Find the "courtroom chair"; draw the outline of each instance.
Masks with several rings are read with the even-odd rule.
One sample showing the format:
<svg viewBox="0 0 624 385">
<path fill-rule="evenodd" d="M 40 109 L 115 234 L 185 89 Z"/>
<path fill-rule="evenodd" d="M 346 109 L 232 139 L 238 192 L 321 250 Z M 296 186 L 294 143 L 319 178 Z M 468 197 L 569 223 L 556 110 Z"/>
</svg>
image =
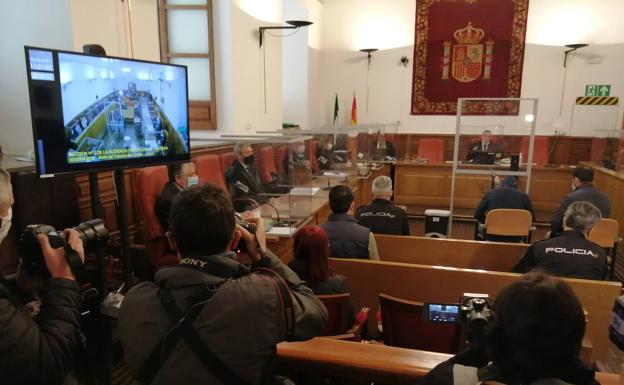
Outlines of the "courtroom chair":
<svg viewBox="0 0 624 385">
<path fill-rule="evenodd" d="M 379 297 L 379 301 L 381 314 L 382 334 L 383 341 L 385 345 L 421 350 L 454 354 L 458 349 L 462 332 L 460 326 L 453 323 L 435 323 L 424 319 L 424 304 L 420 302 L 409 301 L 381 293 Z"/>
<path fill-rule="evenodd" d="M 444 139 L 420 139 L 419 141 L 417 157 L 420 159 L 427 159 L 431 163 L 440 163 L 444 161 Z"/>
<path fill-rule="evenodd" d="M 311 169 L 314 174 L 318 174 L 319 170 L 319 167 L 316 155 L 319 142 L 317 139 L 312 139 L 307 142 L 307 150 L 306 148 L 307 157 L 310 163 Z"/>
<path fill-rule="evenodd" d="M 286 180 L 286 176 L 288 171 L 284 168 L 284 162 L 287 156 L 288 152 L 288 148 L 286 145 L 282 145 L 275 148 L 274 154 L 275 166 L 278 176 L 279 180 Z"/>
<path fill-rule="evenodd" d="M 489 211 L 486 216 L 485 223 L 485 240 L 494 241 L 507 241 L 511 242 L 520 241 L 530 242 L 530 236 L 532 228 L 532 215 L 528 210 L 510 209 L 495 209 Z"/>
<path fill-rule="evenodd" d="M 600 222 L 592 228 L 588 235 L 588 239 L 606 250 L 610 256 L 610 266 L 609 279 L 613 281 L 616 262 L 617 251 L 617 242 L 621 240 L 618 236 L 619 228 L 619 224 L 617 220 L 605 218 L 602 218 Z"/>
<path fill-rule="evenodd" d="M 338 336 L 342 339 L 360 340 L 362 337 L 367 337 L 367 325 L 369 308 L 362 308 L 355 318 L 355 322 L 351 325 L 349 318 L 352 311 L 352 305 L 349 292 L 344 294 L 320 295 L 316 296 L 326 306 L 328 313 L 327 322 L 324 329 L 321 334 L 323 336 Z"/>
<path fill-rule="evenodd" d="M 231 167 L 233 163 L 236 158 L 236 156 L 234 152 L 225 152 L 227 153 L 223 153 L 219 154 L 220 161 L 221 163 L 221 168 L 224 174 Z"/>
<path fill-rule="evenodd" d="M 275 166 L 274 149 L 272 146 L 264 146 L 259 149 L 259 174 L 262 184 L 268 184 L 272 183 L 276 181 L 277 171 Z"/>
<path fill-rule="evenodd" d="M 170 247 L 159 219 L 155 210 L 155 206 L 157 197 L 161 192 L 168 179 L 168 173 L 167 166 L 154 166 L 140 169 L 136 172 L 134 191 L 136 195 L 136 201 L 138 205 L 139 212 L 147 226 L 149 237 L 147 248 L 149 257 L 154 265 L 158 267 L 176 265 L 179 261 L 179 257 Z"/>
<path fill-rule="evenodd" d="M 539 165 L 545 165 L 549 164 L 549 156 L 550 150 L 549 145 L 549 141 L 548 137 L 544 136 L 535 136 L 534 141 L 533 158 L 532 163 Z M 528 162 L 529 142 L 530 137 L 524 135 L 521 140 L 520 152 L 522 153 L 524 158 L 524 162 Z"/>
<path fill-rule="evenodd" d="M 227 188 L 224 177 L 224 173 L 221 167 L 221 162 L 218 155 L 212 154 L 208 154 L 195 157 L 192 160 L 196 167 L 196 172 L 201 183 L 207 182 L 213 184 L 227 192 Z"/>
</svg>

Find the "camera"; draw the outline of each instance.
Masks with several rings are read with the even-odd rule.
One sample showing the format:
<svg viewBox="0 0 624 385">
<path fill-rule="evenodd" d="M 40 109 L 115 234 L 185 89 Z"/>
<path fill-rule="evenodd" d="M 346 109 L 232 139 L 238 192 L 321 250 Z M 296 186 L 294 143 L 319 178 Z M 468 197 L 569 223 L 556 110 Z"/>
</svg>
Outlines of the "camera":
<svg viewBox="0 0 624 385">
<path fill-rule="evenodd" d="M 71 248 L 68 243 L 64 231 L 57 231 L 53 226 L 42 224 L 33 224 L 25 227 L 19 239 L 19 250 L 21 258 L 21 267 L 30 273 L 45 277 L 51 277 L 47 269 L 39 243 L 36 237 L 39 234 L 46 234 L 52 248 L 64 247 L 67 253 L 71 252 Z M 108 239 L 108 231 L 105 226 L 103 219 L 98 218 L 83 222 L 72 228 L 77 231 L 83 243 L 85 250 L 93 250 L 104 247 L 107 243 Z M 68 262 L 71 268 L 72 263 Z"/>
<path fill-rule="evenodd" d="M 255 236 L 256 232 L 256 226 L 252 223 L 245 221 L 240 214 L 236 213 L 235 212 L 236 220 L 236 224 L 241 226 L 242 227 L 254 236 Z M 238 242 L 237 250 L 235 250 L 239 253 L 247 253 L 248 251 L 246 243 L 242 240 Z"/>
</svg>

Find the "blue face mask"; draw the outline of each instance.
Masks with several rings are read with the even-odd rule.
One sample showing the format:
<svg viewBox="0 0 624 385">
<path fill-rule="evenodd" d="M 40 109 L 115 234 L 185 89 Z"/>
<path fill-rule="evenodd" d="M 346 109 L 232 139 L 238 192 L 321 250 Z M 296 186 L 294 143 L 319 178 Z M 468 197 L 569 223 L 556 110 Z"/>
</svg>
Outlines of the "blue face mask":
<svg viewBox="0 0 624 385">
<path fill-rule="evenodd" d="M 199 181 L 198 176 L 189 176 L 187 179 L 187 188 L 194 187 L 192 186 L 198 185 Z"/>
</svg>

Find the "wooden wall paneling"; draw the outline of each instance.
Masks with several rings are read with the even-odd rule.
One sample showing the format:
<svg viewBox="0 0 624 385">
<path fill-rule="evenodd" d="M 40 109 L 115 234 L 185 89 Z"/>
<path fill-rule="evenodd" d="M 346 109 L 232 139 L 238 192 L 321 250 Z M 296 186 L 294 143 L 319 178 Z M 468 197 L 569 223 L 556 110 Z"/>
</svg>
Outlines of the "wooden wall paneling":
<svg viewBox="0 0 624 385">
<path fill-rule="evenodd" d="M 191 129 L 197 129 L 212 130 L 216 129 L 216 121 L 217 120 L 213 119 L 211 102 L 209 101 L 205 102 L 201 101 L 189 101 L 189 121 Z"/>
</svg>

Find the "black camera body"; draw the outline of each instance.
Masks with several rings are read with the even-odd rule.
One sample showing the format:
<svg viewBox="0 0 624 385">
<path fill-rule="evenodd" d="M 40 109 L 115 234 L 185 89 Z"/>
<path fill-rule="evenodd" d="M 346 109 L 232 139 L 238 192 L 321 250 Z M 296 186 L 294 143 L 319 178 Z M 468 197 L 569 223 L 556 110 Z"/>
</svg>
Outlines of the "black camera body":
<svg viewBox="0 0 624 385">
<path fill-rule="evenodd" d="M 19 244 L 21 263 L 21 267 L 31 274 L 46 277 L 50 277 L 39 243 L 36 237 L 39 234 L 46 234 L 52 248 L 57 248 L 64 247 L 69 259 L 69 254 L 73 252 L 67 241 L 64 231 L 57 231 L 53 226 L 42 224 L 27 225 L 20 237 Z M 105 226 L 103 219 L 98 218 L 83 222 L 72 229 L 77 231 L 83 243 L 85 250 L 93 250 L 104 247 L 107 243 L 109 234 Z M 73 271 L 73 264 L 68 260 L 69 264 Z"/>
<path fill-rule="evenodd" d="M 250 233 L 255 236 L 256 232 L 256 226 L 252 223 L 245 221 L 237 212 L 236 219 L 236 224 L 241 226 L 242 227 Z M 237 249 L 236 251 L 240 253 L 247 253 L 248 251 L 247 246 L 245 242 L 241 240 L 238 244 Z"/>
</svg>

